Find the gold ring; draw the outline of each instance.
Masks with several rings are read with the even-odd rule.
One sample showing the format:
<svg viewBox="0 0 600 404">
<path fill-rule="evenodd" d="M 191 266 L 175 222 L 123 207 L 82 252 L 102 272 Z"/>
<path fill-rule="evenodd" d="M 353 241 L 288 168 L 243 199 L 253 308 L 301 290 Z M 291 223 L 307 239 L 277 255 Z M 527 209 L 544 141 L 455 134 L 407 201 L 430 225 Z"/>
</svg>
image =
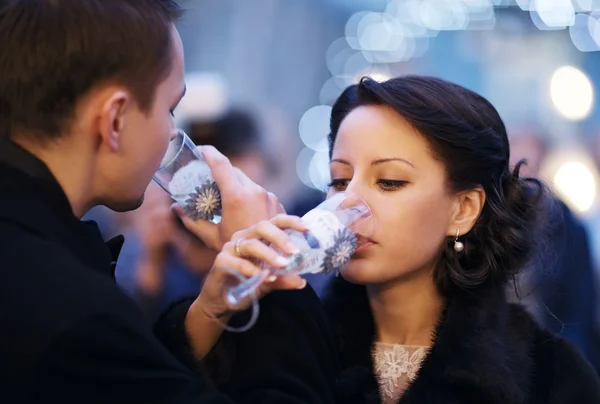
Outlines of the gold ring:
<svg viewBox="0 0 600 404">
<path fill-rule="evenodd" d="M 240 249 L 240 247 L 241 243 L 245 240 L 242 238 L 241 238 L 237 240 L 234 247 L 236 255 L 240 257 L 242 256 Z"/>
</svg>

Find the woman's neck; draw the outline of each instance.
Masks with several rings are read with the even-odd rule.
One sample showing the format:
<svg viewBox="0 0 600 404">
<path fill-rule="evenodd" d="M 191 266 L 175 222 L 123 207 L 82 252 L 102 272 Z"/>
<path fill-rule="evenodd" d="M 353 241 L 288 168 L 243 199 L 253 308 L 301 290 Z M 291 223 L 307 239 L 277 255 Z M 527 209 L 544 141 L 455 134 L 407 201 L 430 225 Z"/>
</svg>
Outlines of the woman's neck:
<svg viewBox="0 0 600 404">
<path fill-rule="evenodd" d="M 432 280 L 430 272 L 425 272 L 409 279 L 402 279 L 383 284 L 367 286 L 367 293 L 375 324 L 376 337 L 378 342 L 408 345 L 430 346 L 432 335 L 444 305 L 444 301 L 438 292 Z"/>
</svg>

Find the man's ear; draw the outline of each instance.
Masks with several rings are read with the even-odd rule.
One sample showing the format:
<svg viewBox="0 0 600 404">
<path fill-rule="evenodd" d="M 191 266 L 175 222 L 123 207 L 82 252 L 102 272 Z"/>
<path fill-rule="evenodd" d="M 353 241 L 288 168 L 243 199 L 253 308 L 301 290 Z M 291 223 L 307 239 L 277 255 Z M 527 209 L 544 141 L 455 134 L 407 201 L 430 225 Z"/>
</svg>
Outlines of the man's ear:
<svg viewBox="0 0 600 404">
<path fill-rule="evenodd" d="M 112 91 L 102 104 L 99 120 L 98 132 L 106 146 L 113 152 L 118 152 L 122 134 L 125 123 L 125 113 L 131 103 L 131 95 L 127 92 L 122 90 Z"/>
</svg>

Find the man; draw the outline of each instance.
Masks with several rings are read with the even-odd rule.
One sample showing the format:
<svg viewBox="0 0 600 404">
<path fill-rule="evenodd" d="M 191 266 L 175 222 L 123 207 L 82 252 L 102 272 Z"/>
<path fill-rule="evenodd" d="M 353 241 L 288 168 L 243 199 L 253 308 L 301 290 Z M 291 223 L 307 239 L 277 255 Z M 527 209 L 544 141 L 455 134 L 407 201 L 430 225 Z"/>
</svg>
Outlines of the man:
<svg viewBox="0 0 600 404">
<path fill-rule="evenodd" d="M 119 212 L 139 208 L 145 191 L 175 131 L 172 112 L 184 93 L 182 42 L 173 24 L 181 11 L 172 0 L 0 0 L 0 248 L 2 281 L 0 285 L 0 386 L 3 401 L 25 403 L 233 403 L 229 398 L 210 389 L 201 358 L 210 359 L 210 349 L 219 333 L 205 308 L 202 296 L 173 307 L 153 331 L 136 305 L 121 292 L 114 281 L 113 267 L 123 238 L 104 244 L 96 227 L 78 220 L 94 205 L 104 205 Z M 327 354 L 327 337 L 314 339 L 320 332 L 318 319 L 310 319 L 315 326 L 310 339 L 293 325 L 271 328 L 265 341 L 255 341 L 252 331 L 236 342 L 239 352 L 251 350 L 263 359 L 254 374 L 241 377 L 232 396 L 243 403 L 317 403 L 330 401 L 331 359 Z M 213 248 L 220 249 L 234 231 L 273 216 L 280 206 L 274 197 L 233 169 L 228 160 L 213 148 L 204 148 L 203 153 L 223 194 L 223 223 L 194 223 L 194 230 Z M 261 321 L 285 325 L 286 318 L 270 308 L 280 305 L 310 315 L 294 305 L 294 293 L 311 293 L 307 290 L 272 294 L 264 299 Z M 294 344 L 298 355 L 285 345 Z"/>
</svg>

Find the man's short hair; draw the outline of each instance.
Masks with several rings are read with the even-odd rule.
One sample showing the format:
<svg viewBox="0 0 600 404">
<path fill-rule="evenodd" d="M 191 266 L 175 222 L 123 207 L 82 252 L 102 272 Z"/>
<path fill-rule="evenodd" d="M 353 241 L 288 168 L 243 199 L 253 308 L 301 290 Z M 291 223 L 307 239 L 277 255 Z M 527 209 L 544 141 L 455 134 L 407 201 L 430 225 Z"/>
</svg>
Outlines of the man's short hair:
<svg viewBox="0 0 600 404">
<path fill-rule="evenodd" d="M 153 105 L 156 88 L 168 76 L 173 64 L 172 23 L 180 17 L 182 10 L 174 0 L 0 0 L 0 136 L 10 136 L 17 132 L 25 133 L 41 141 L 54 139 L 69 129 L 78 102 L 93 89 L 101 85 L 113 83 L 127 87 L 142 111 L 147 113 Z"/>
</svg>

